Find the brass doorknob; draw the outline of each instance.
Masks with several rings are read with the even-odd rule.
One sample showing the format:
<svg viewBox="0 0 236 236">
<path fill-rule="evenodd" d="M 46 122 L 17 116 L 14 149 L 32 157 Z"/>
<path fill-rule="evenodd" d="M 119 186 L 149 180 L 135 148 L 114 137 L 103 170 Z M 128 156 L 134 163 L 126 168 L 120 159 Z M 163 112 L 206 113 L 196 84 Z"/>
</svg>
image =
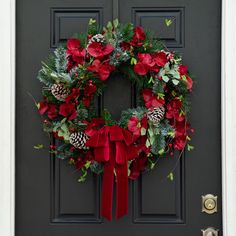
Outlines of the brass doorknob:
<svg viewBox="0 0 236 236">
<path fill-rule="evenodd" d="M 217 212 L 217 196 L 215 196 L 211 194 L 206 194 L 208 195 L 202 196 L 202 212 L 204 212 L 208 214 L 212 214 L 216 212 Z"/>
<path fill-rule="evenodd" d="M 210 227 L 208 228 L 200 231 L 202 231 L 202 236 L 218 236 L 218 231 L 220 230 L 216 229 L 212 228 L 214 227 Z"/>
</svg>

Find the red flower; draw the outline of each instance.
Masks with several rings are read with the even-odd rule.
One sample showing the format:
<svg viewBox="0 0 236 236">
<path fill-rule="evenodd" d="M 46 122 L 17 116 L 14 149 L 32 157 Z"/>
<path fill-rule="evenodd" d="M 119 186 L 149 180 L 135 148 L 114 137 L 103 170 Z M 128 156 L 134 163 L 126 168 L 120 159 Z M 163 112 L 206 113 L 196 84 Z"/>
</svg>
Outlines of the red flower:
<svg viewBox="0 0 236 236">
<path fill-rule="evenodd" d="M 77 113 L 76 108 L 74 103 L 63 103 L 65 104 L 61 104 L 60 107 L 59 114 L 65 117 L 68 117 L 69 120 L 75 119 L 77 115 Z"/>
<path fill-rule="evenodd" d="M 80 40 L 78 39 L 68 39 L 67 44 L 68 63 L 68 65 L 67 66 L 69 71 L 75 66 L 77 66 L 79 64 L 83 64 L 84 62 L 85 53 L 85 49 L 80 47 Z"/>
<path fill-rule="evenodd" d="M 85 86 L 84 91 L 84 95 L 88 97 L 93 95 L 97 90 L 97 88 L 95 84 L 94 85 L 92 80 L 89 80 L 89 83 Z"/>
<path fill-rule="evenodd" d="M 92 158 L 91 152 L 82 153 L 85 154 L 80 157 L 78 157 L 75 163 L 76 168 L 79 170 L 82 168 L 83 168 L 87 161 L 91 160 Z"/>
<path fill-rule="evenodd" d="M 135 64 L 134 69 L 135 73 L 139 75 L 146 75 L 151 68 L 155 65 L 155 63 L 152 58 L 150 54 L 148 53 L 139 53 L 138 56 L 138 62 L 139 63 Z"/>
<path fill-rule="evenodd" d="M 174 139 L 174 148 L 178 150 L 183 150 L 187 142 L 186 136 L 181 136 Z"/>
<path fill-rule="evenodd" d="M 153 93 L 151 89 L 143 89 L 142 94 L 145 104 L 146 107 L 148 108 L 159 107 L 164 105 L 165 104 L 165 100 L 161 98 L 157 98 L 159 97 L 157 96 Z"/>
<path fill-rule="evenodd" d="M 151 55 L 148 53 L 139 53 L 138 56 L 138 62 L 139 63 L 135 64 L 134 69 L 135 73 L 139 75 L 145 75 L 150 71 L 159 72 L 159 64 L 156 63 L 156 55 Z"/>
<path fill-rule="evenodd" d="M 154 59 L 157 65 L 161 67 L 164 67 L 165 65 L 168 61 L 167 56 L 165 52 L 159 52 L 155 55 Z"/>
<path fill-rule="evenodd" d="M 86 124 L 87 124 L 87 126 L 85 130 L 85 133 L 89 136 L 91 136 L 95 134 L 97 132 L 95 131 L 101 128 L 105 125 L 105 121 L 101 118 L 92 118 L 90 123 L 86 121 L 83 122 Z"/>
<path fill-rule="evenodd" d="M 143 28 L 139 26 L 138 26 L 136 27 L 135 27 L 133 31 L 134 33 L 134 35 L 132 41 L 129 43 L 133 46 L 141 46 L 143 44 L 143 40 L 145 40 L 146 36 Z"/>
<path fill-rule="evenodd" d="M 103 44 L 98 42 L 94 42 L 90 44 L 89 43 L 88 49 L 88 53 L 92 56 L 96 58 L 98 57 L 102 57 L 111 53 L 114 49 L 114 48 L 111 44 L 101 45 Z"/>
<path fill-rule="evenodd" d="M 180 100 L 176 98 L 171 101 L 171 102 L 167 104 L 167 108 L 166 117 L 168 119 L 175 119 L 175 120 L 180 122 L 184 120 L 186 118 L 182 115 L 180 115 L 180 110 L 182 106 L 182 104 Z"/>
<path fill-rule="evenodd" d="M 80 94 L 80 88 L 73 88 L 71 94 L 65 99 L 66 103 L 69 103 L 73 100 L 77 99 Z"/>
<path fill-rule="evenodd" d="M 43 115 L 47 112 L 47 116 L 51 119 L 55 119 L 57 116 L 58 115 L 57 106 L 54 104 L 47 103 L 46 101 L 41 101 L 39 104 L 39 112 L 42 116 Z"/>
<path fill-rule="evenodd" d="M 83 102 L 86 107 L 89 107 L 93 94 L 96 92 L 97 88 L 95 84 L 93 84 L 92 80 L 89 80 L 89 83 L 85 86 L 84 91 L 84 93 Z"/>
<path fill-rule="evenodd" d="M 114 66 L 110 65 L 107 61 L 107 63 L 101 63 L 100 60 L 97 59 L 93 61 L 92 65 L 88 67 L 88 70 L 94 72 L 98 73 L 99 77 L 102 81 L 105 81 L 109 76 L 111 72 L 115 69 Z"/>
<path fill-rule="evenodd" d="M 135 159 L 132 163 L 131 170 L 129 177 L 130 179 L 135 180 L 139 177 L 141 172 L 146 169 L 148 159 L 146 154 L 142 152 L 139 157 Z"/>
<path fill-rule="evenodd" d="M 129 119 L 128 124 L 128 130 L 132 132 L 134 136 L 135 137 L 137 138 L 141 136 L 141 130 L 142 128 L 147 129 L 147 118 L 148 117 L 144 116 L 141 121 L 135 116 L 133 116 Z"/>
<path fill-rule="evenodd" d="M 178 70 L 181 75 L 186 75 L 188 71 L 187 67 L 181 64 L 180 66 L 179 64 Z"/>
<path fill-rule="evenodd" d="M 57 106 L 53 104 L 49 104 L 49 105 L 48 109 L 47 114 L 50 119 L 55 119 L 58 115 L 58 113 Z"/>
<path fill-rule="evenodd" d="M 121 42 L 121 48 L 124 50 L 128 50 L 128 52 L 131 48 L 131 47 L 130 43 L 126 42 Z"/>
<path fill-rule="evenodd" d="M 192 88 L 193 82 L 191 78 L 188 76 L 186 76 L 187 84 L 188 91 L 189 89 L 191 92 Z"/>
<path fill-rule="evenodd" d="M 39 104 L 39 109 L 38 107 L 40 115 L 43 115 L 48 109 L 48 103 L 44 101 L 41 101 Z"/>
</svg>

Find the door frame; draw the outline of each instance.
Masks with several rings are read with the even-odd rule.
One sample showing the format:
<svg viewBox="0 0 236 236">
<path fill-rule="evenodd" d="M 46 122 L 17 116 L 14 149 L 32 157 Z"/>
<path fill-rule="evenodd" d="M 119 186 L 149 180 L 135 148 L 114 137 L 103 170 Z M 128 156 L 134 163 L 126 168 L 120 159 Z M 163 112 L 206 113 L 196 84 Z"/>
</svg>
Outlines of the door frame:
<svg viewBox="0 0 236 236">
<path fill-rule="evenodd" d="M 0 140 L 1 159 L 0 170 L 0 235 L 11 236 L 15 236 L 15 53 L 16 45 L 15 35 L 16 24 L 15 20 L 16 10 L 16 0 L 10 0 L 6 1 L 2 1 L 1 4 L 3 10 L 0 15 L 0 26 L 2 33 L 2 37 L 0 37 L 0 45 L 3 45 L 0 50 L 0 67 L 1 75 L 0 98 L 0 108 L 2 112 L 0 118 L 1 131 Z M 222 44 L 221 53 L 222 57 L 221 62 L 221 102 L 222 120 L 221 124 L 222 136 L 222 197 L 223 219 L 223 228 L 224 236 L 232 236 L 236 235 L 235 219 L 236 205 L 236 142 L 236 108 L 236 94 L 235 90 L 236 86 L 236 78 L 233 77 L 232 70 L 234 67 L 236 51 L 236 32 L 234 29 L 236 26 L 236 0 L 222 0 Z"/>
</svg>

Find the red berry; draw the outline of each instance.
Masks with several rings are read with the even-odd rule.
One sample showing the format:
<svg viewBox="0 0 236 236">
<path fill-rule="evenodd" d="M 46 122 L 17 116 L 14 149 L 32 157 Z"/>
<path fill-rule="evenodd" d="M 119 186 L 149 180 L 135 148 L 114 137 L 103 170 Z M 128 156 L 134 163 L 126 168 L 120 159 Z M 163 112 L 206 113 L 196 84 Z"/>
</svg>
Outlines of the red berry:
<svg viewBox="0 0 236 236">
<path fill-rule="evenodd" d="M 196 131 L 192 128 L 191 130 L 190 128 L 190 132 L 193 133 Z"/>
<path fill-rule="evenodd" d="M 75 164 L 75 162 L 74 158 L 70 158 L 69 160 L 69 164 Z"/>
<path fill-rule="evenodd" d="M 77 130 L 73 127 L 71 127 L 70 129 L 69 127 L 69 131 L 72 133 L 76 131 Z"/>
<path fill-rule="evenodd" d="M 171 143 L 169 143 L 169 147 L 172 148 L 173 144 Z"/>
<path fill-rule="evenodd" d="M 46 124 L 48 123 L 48 120 L 46 119 L 44 119 L 43 123 Z"/>
<path fill-rule="evenodd" d="M 117 53 L 116 56 L 119 57 L 122 55 L 119 53 Z"/>
<path fill-rule="evenodd" d="M 56 150 L 56 145 L 50 145 L 49 148 L 50 146 L 50 150 Z"/>
<path fill-rule="evenodd" d="M 173 156 L 173 152 L 172 153 L 171 151 L 170 156 Z"/>
</svg>

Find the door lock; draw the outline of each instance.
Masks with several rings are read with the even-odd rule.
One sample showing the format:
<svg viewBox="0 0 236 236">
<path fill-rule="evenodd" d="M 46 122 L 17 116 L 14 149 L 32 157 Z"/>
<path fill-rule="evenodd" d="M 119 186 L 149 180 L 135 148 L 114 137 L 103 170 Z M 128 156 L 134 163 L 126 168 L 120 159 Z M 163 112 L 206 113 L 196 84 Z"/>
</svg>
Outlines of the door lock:
<svg viewBox="0 0 236 236">
<path fill-rule="evenodd" d="M 202 212 L 204 212 L 208 214 L 212 214 L 216 212 L 217 212 L 217 196 L 215 196 L 211 194 L 206 194 L 208 195 L 202 196 Z"/>
<path fill-rule="evenodd" d="M 208 228 L 200 231 L 202 231 L 202 236 L 218 236 L 218 234 L 219 230 L 217 229 L 215 229 L 211 227 Z"/>
</svg>

